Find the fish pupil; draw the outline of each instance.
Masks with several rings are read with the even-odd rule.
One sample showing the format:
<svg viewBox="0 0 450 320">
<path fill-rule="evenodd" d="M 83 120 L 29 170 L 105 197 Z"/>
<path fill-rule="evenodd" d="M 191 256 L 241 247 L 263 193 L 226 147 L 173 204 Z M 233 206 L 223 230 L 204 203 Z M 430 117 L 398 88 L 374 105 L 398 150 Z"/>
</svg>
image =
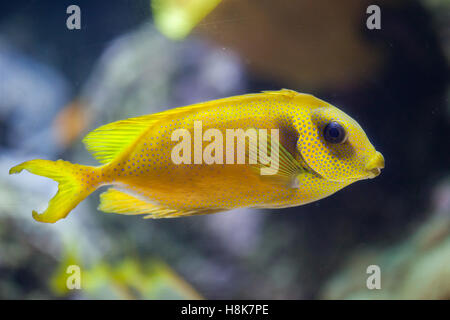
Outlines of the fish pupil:
<svg viewBox="0 0 450 320">
<path fill-rule="evenodd" d="M 346 138 L 346 134 L 345 130 L 340 123 L 339 123 L 335 121 L 332 121 L 326 125 L 324 129 L 324 137 L 326 141 L 334 144 L 341 143 L 345 142 Z"/>
<path fill-rule="evenodd" d="M 329 131 L 329 135 L 333 138 L 337 138 L 339 136 L 340 132 L 339 130 L 335 128 L 331 128 Z"/>
</svg>

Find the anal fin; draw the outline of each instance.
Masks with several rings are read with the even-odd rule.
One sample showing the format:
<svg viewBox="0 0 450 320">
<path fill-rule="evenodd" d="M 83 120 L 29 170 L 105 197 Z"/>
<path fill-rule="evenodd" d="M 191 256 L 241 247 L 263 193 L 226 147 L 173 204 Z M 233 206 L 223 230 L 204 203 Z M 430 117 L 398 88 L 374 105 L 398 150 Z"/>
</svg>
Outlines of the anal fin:
<svg viewBox="0 0 450 320">
<path fill-rule="evenodd" d="M 135 215 L 146 214 L 145 219 L 152 218 L 154 219 L 159 218 L 171 218 L 214 213 L 219 211 L 223 211 L 223 209 L 205 209 L 201 208 L 197 209 L 176 209 L 158 205 L 138 198 L 132 195 L 113 188 L 111 188 L 100 195 L 100 204 L 98 208 L 99 210 L 110 213 L 114 213 L 128 215 Z"/>
</svg>

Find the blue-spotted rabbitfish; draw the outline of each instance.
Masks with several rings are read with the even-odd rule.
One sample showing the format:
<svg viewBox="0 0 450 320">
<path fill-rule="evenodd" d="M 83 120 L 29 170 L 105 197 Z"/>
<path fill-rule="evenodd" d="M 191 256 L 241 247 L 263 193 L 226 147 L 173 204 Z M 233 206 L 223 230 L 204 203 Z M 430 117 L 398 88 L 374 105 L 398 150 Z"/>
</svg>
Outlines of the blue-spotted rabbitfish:
<svg viewBox="0 0 450 320">
<path fill-rule="evenodd" d="M 47 209 L 42 213 L 33 212 L 33 217 L 39 221 L 52 223 L 67 216 L 74 207 L 100 186 L 110 186 L 108 190 L 101 194 L 99 210 L 129 215 L 142 214 L 150 218 L 167 218 L 212 213 L 245 207 L 256 208 L 279 208 L 296 206 L 312 202 L 328 196 L 356 181 L 376 177 L 384 166 L 384 158 L 372 145 L 364 131 L 356 121 L 334 106 L 311 95 L 284 89 L 279 91 L 269 91 L 226 98 L 178 108 L 154 114 L 119 121 L 102 126 L 89 133 L 83 140 L 87 148 L 102 165 L 95 167 L 75 164 L 65 161 L 33 160 L 25 162 L 12 168 L 9 174 L 18 173 L 25 169 L 32 173 L 51 178 L 59 183 L 58 192 L 50 201 Z M 265 131 L 265 139 L 261 138 L 256 151 L 262 157 L 252 156 L 249 132 L 261 136 Z M 243 131 L 244 160 L 238 143 Z M 262 169 L 273 166 L 273 172 L 262 174 Z M 228 133 L 241 132 L 229 140 Z"/>
</svg>

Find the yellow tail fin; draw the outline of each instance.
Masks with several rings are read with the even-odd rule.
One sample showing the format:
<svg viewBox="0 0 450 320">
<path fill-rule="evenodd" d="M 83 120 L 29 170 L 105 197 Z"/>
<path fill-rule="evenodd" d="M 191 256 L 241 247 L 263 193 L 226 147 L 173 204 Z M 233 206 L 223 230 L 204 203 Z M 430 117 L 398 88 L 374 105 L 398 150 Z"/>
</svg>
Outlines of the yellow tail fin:
<svg viewBox="0 0 450 320">
<path fill-rule="evenodd" d="M 34 219 L 41 222 L 53 223 L 67 216 L 71 210 L 75 208 L 78 204 L 98 187 L 101 183 L 100 179 L 99 168 L 74 164 L 61 160 L 53 161 L 37 159 L 25 162 L 10 169 L 9 174 L 15 174 L 20 172 L 24 169 L 34 174 L 50 178 L 58 182 L 58 191 L 54 197 L 49 201 L 48 208 L 41 214 L 34 211 L 32 214 Z"/>
</svg>

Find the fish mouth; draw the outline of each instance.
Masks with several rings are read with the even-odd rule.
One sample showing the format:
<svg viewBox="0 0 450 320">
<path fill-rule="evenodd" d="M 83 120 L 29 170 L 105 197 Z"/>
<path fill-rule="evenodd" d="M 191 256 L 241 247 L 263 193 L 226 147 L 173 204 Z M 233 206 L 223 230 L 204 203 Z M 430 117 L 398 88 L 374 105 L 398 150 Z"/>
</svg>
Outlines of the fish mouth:
<svg viewBox="0 0 450 320">
<path fill-rule="evenodd" d="M 301 153 L 299 153 L 300 157 L 299 162 L 300 166 L 306 171 L 321 178 L 329 181 L 338 182 L 352 182 L 365 179 L 372 179 L 376 177 L 381 174 L 381 169 L 383 169 L 385 165 L 384 157 L 380 152 L 376 151 L 375 155 L 370 159 L 365 168 L 366 174 L 358 176 L 346 177 L 342 179 L 332 179 L 328 178 L 311 168 L 306 161 Z"/>
<path fill-rule="evenodd" d="M 381 173 L 381 169 L 383 169 L 385 165 L 384 157 L 381 153 L 377 151 L 374 156 L 370 159 L 365 168 L 368 174 L 368 178 L 371 179 L 376 177 Z"/>
</svg>

